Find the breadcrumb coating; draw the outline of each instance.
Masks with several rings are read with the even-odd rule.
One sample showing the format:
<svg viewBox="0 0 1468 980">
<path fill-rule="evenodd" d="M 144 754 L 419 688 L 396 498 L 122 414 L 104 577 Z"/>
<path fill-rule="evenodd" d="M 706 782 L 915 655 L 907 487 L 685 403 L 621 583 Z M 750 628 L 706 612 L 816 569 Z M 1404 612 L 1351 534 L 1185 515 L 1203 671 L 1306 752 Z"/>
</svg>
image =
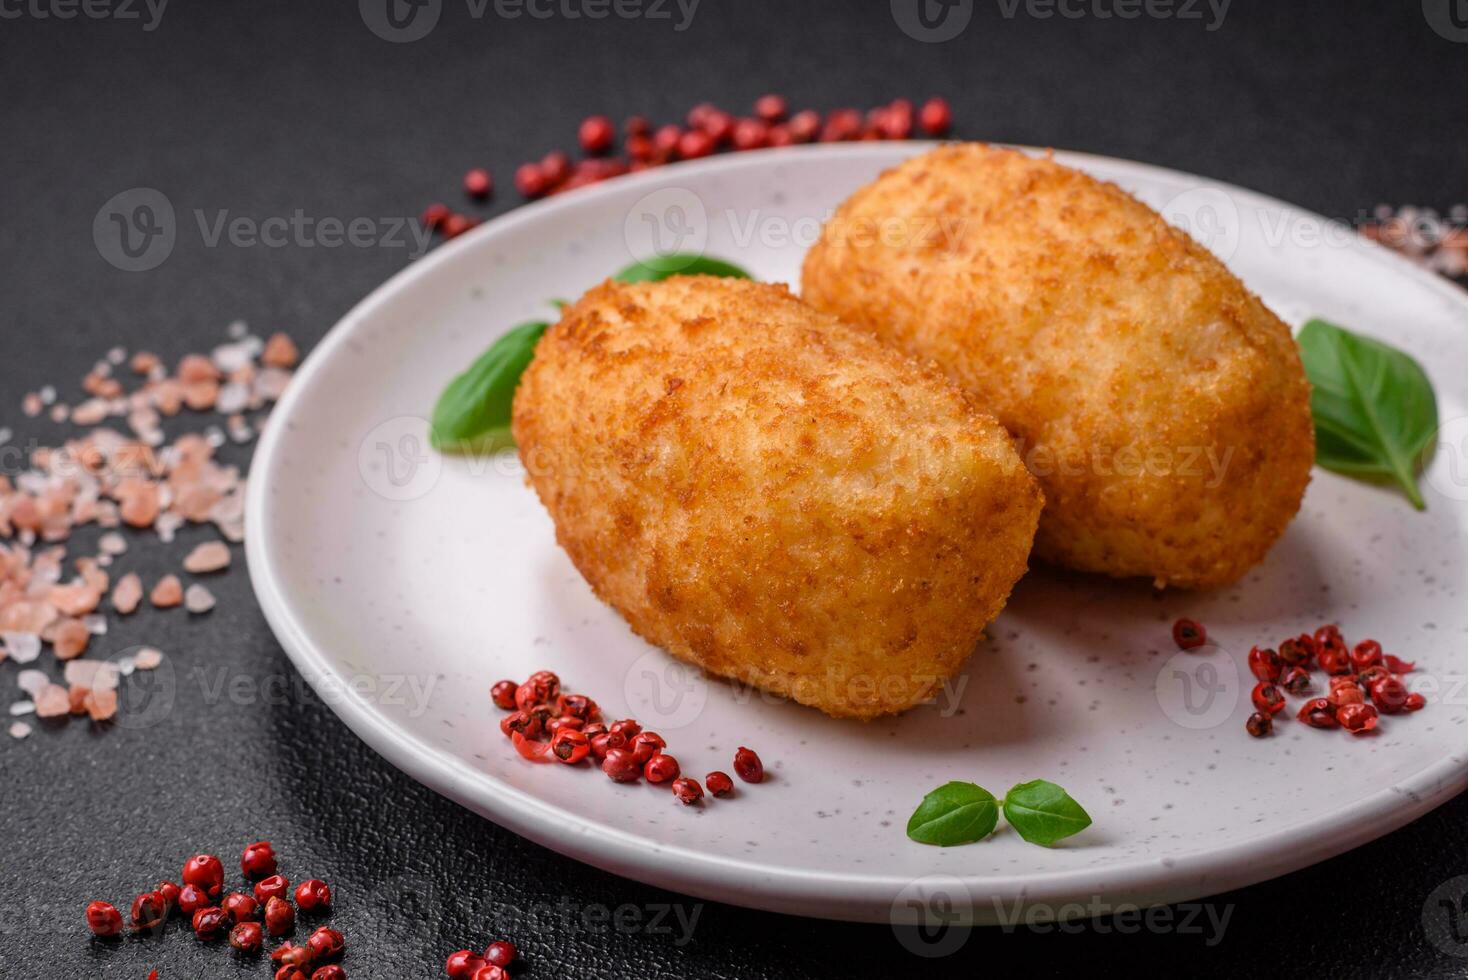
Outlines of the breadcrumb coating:
<svg viewBox="0 0 1468 980">
<path fill-rule="evenodd" d="M 708 277 L 678 277 L 659 283 L 600 285 L 570 307 L 542 339 L 515 397 L 512 427 L 531 483 L 554 521 L 558 540 L 593 589 L 649 641 L 710 672 L 790 697 L 836 716 L 866 718 L 897 712 L 929 698 L 964 663 L 1024 571 L 1042 505 L 1041 494 L 1004 429 L 941 372 L 809 308 L 782 286 Z"/>
<path fill-rule="evenodd" d="M 936 359 L 1017 437 L 1025 461 L 1043 485 L 1046 504 L 1035 546 L 1038 557 L 1073 568 L 1191 588 L 1216 587 L 1235 581 L 1263 558 L 1299 509 L 1315 454 L 1308 385 L 1291 331 L 1214 256 L 1123 190 L 1051 161 L 981 144 L 944 145 L 892 169 L 843 203 L 804 262 L 803 295 L 808 302 L 909 351 Z"/>
</svg>

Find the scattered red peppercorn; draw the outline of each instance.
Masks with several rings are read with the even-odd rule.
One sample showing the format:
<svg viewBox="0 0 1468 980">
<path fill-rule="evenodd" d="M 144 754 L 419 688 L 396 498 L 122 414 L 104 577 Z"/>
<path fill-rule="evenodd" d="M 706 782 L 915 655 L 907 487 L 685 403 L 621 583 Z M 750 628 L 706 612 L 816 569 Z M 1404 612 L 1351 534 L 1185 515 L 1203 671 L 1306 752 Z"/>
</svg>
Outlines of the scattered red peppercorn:
<svg viewBox="0 0 1468 980">
<path fill-rule="evenodd" d="M 547 153 L 542 159 L 539 165 L 541 173 L 549 188 L 553 188 L 568 179 L 571 174 L 571 162 L 569 156 L 563 151 L 557 150 Z"/>
<path fill-rule="evenodd" d="M 490 964 L 485 964 L 478 969 L 472 976 L 472 980 L 509 980 L 509 975 L 503 968 Z"/>
<path fill-rule="evenodd" d="M 256 883 L 253 889 L 254 896 L 259 903 L 267 904 L 270 898 L 287 898 L 291 884 L 284 875 L 275 874 Z"/>
<path fill-rule="evenodd" d="M 322 962 L 337 958 L 343 954 L 345 946 L 344 935 L 340 932 L 325 925 L 314 930 L 307 941 L 307 946 L 310 950 L 315 961 Z"/>
<path fill-rule="evenodd" d="M 1268 682 L 1259 682 L 1254 688 L 1251 694 L 1251 700 L 1257 710 L 1266 714 L 1272 715 L 1277 713 L 1285 707 L 1285 697 L 1277 686 Z"/>
<path fill-rule="evenodd" d="M 1172 633 L 1175 644 L 1182 650 L 1190 650 L 1203 646 L 1206 641 L 1206 630 L 1203 625 L 1191 619 L 1185 618 L 1180 618 L 1173 624 Z"/>
<path fill-rule="evenodd" d="M 1358 685 L 1352 680 L 1345 678 L 1348 683 L 1340 684 L 1333 684 L 1325 699 L 1336 709 L 1338 714 L 1340 708 L 1349 704 L 1358 704 L 1364 702 L 1364 696 Z"/>
<path fill-rule="evenodd" d="M 653 136 L 654 147 L 658 154 L 665 158 L 669 158 L 676 154 L 682 135 L 682 131 L 677 125 L 667 124 L 657 129 Z"/>
<path fill-rule="evenodd" d="M 544 726 L 546 735 L 553 737 L 563 730 L 574 730 L 579 732 L 585 725 L 584 720 L 568 715 L 551 718 Z"/>
<path fill-rule="evenodd" d="M 431 232 L 441 230 L 451 213 L 450 209 L 442 203 L 432 203 L 422 213 L 421 219 L 422 225 Z"/>
<path fill-rule="evenodd" d="M 827 117 L 819 135 L 819 140 L 823 142 L 845 141 L 854 140 L 861 135 L 863 121 L 860 113 L 853 109 L 846 108 L 833 111 Z"/>
<path fill-rule="evenodd" d="M 877 127 L 883 138 L 894 140 L 904 140 L 911 136 L 914 124 L 912 103 L 905 99 L 897 99 L 881 113 L 877 120 Z"/>
<path fill-rule="evenodd" d="M 214 855 L 200 854 L 192 857 L 185 863 L 181 878 L 184 885 L 193 884 L 203 889 L 212 897 L 216 897 L 222 892 L 224 872 L 222 862 Z"/>
<path fill-rule="evenodd" d="M 585 152 L 592 154 L 604 153 L 611 148 L 615 138 L 615 127 L 611 120 L 604 116 L 591 116 L 582 121 L 578 130 L 578 137 L 580 144 Z"/>
<path fill-rule="evenodd" d="M 491 699 L 496 706 L 504 710 L 514 710 L 516 706 L 515 701 L 515 696 L 518 685 L 509 680 L 501 680 L 493 685 L 491 689 Z"/>
<path fill-rule="evenodd" d="M 518 732 L 512 732 L 511 737 L 512 743 L 520 756 L 528 761 L 536 763 L 549 763 L 553 760 L 551 743 L 542 741 L 533 741 L 526 738 Z"/>
<path fill-rule="evenodd" d="M 715 150 L 715 142 L 709 134 L 700 129 L 687 130 L 680 136 L 678 147 L 678 155 L 684 159 L 691 160 L 710 155 Z"/>
<path fill-rule="evenodd" d="M 1272 733 L 1273 725 L 1272 713 L 1254 711 L 1246 721 L 1246 732 L 1256 738 L 1262 738 Z"/>
<path fill-rule="evenodd" d="M 1333 728 L 1338 725 L 1335 709 L 1326 698 L 1315 698 L 1306 702 L 1301 708 L 1297 715 L 1298 720 L 1315 728 Z"/>
<path fill-rule="evenodd" d="M 162 880 L 155 887 L 155 891 L 164 898 L 166 906 L 170 909 L 177 907 L 181 893 L 181 887 L 172 881 Z"/>
<path fill-rule="evenodd" d="M 761 120 L 768 123 L 775 123 L 784 119 L 788 110 L 788 103 L 782 96 L 775 94 L 767 94 L 756 100 L 753 106 L 755 115 Z"/>
<path fill-rule="evenodd" d="M 654 732 L 643 731 L 632 737 L 628 746 L 633 753 L 639 764 L 644 764 L 666 747 L 666 742 L 661 736 Z"/>
<path fill-rule="evenodd" d="M 247 879 L 255 880 L 270 876 L 277 872 L 277 857 L 270 842 L 260 841 L 247 846 L 241 854 L 240 865 L 242 872 Z"/>
<path fill-rule="evenodd" d="M 584 695 L 563 695 L 557 699 L 557 712 L 564 716 L 568 715 L 589 722 L 599 713 L 596 703 Z"/>
<path fill-rule="evenodd" d="M 675 798 L 684 805 L 692 805 L 698 802 L 703 796 L 703 790 L 698 781 L 689 777 L 680 777 L 674 780 L 672 787 Z"/>
<path fill-rule="evenodd" d="M 271 897 L 264 903 L 264 922 L 266 929 L 271 936 L 277 937 L 286 935 L 293 930 L 295 922 L 295 909 L 285 900 L 278 897 Z"/>
<path fill-rule="evenodd" d="M 732 143 L 735 149 L 743 151 L 757 149 L 766 145 L 769 139 L 770 127 L 768 123 L 760 119 L 742 119 L 735 125 L 732 136 Z"/>
<path fill-rule="evenodd" d="M 602 771 L 615 782 L 635 782 L 642 775 L 642 766 L 638 764 L 632 752 L 622 748 L 613 748 L 608 750 L 601 764 Z"/>
<path fill-rule="evenodd" d="M 256 918 L 259 912 L 259 902 L 252 896 L 238 892 L 227 895 L 221 906 L 235 924 Z"/>
<path fill-rule="evenodd" d="M 1378 679 L 1393 676 L 1383 665 L 1374 665 L 1356 675 L 1356 681 L 1368 690 Z"/>
<path fill-rule="evenodd" d="M 741 746 L 736 751 L 733 762 L 735 773 L 743 780 L 750 783 L 761 783 L 764 778 L 764 768 L 758 755 L 751 749 Z"/>
<path fill-rule="evenodd" d="M 1295 666 L 1284 669 L 1279 683 L 1286 691 L 1295 696 L 1302 696 L 1310 690 L 1311 684 L 1309 672 L 1302 667 Z"/>
<path fill-rule="evenodd" d="M 1283 670 L 1283 665 L 1278 655 L 1273 649 L 1255 646 L 1251 649 L 1248 658 L 1248 665 L 1251 672 L 1258 680 L 1272 683 L 1280 681 Z"/>
<path fill-rule="evenodd" d="M 445 967 L 445 974 L 452 980 L 470 980 L 474 972 L 485 965 L 483 959 L 477 954 L 469 950 L 459 950 L 449 955 Z"/>
<path fill-rule="evenodd" d="M 162 895 L 155 891 L 149 891 L 136 896 L 131 907 L 129 919 L 129 928 L 134 931 L 144 931 L 156 928 L 162 924 L 167 914 L 168 906 Z"/>
<path fill-rule="evenodd" d="M 660 784 L 678 779 L 680 772 L 680 766 L 675 757 L 658 752 L 647 759 L 643 766 L 644 775 L 650 784 Z"/>
<path fill-rule="evenodd" d="M 313 956 L 312 952 L 307 946 L 297 946 L 287 941 L 270 954 L 272 962 L 285 965 L 305 968 L 310 966 Z"/>
<path fill-rule="evenodd" d="M 1372 666 L 1382 663 L 1383 658 L 1381 644 L 1371 639 L 1365 639 L 1356 644 L 1351 654 L 1351 661 L 1353 669 L 1358 672 L 1363 671 Z"/>
<path fill-rule="evenodd" d="M 716 111 L 716 107 L 712 103 L 706 102 L 702 102 L 691 108 L 687 114 L 686 118 L 686 122 L 689 127 L 696 128 L 700 128 L 710 112 Z"/>
<path fill-rule="evenodd" d="M 590 754 L 590 741 L 582 731 L 567 728 L 559 731 L 551 738 L 550 749 L 556 759 L 567 764 L 577 764 Z"/>
<path fill-rule="evenodd" d="M 213 941 L 223 936 L 232 924 L 230 916 L 224 909 L 217 907 L 209 907 L 195 911 L 190 923 L 198 939 L 206 941 Z"/>
<path fill-rule="evenodd" d="M 1403 710 L 1410 712 L 1414 712 L 1420 710 L 1425 706 L 1426 702 L 1425 696 L 1420 693 L 1414 692 L 1409 694 L 1403 706 Z"/>
<path fill-rule="evenodd" d="M 506 941 L 494 941 L 486 948 L 483 958 L 487 963 L 504 969 L 509 967 L 517 957 L 517 949 L 513 943 Z"/>
<path fill-rule="evenodd" d="M 342 966 L 335 964 L 329 964 L 317 968 L 311 975 L 310 980 L 347 980 L 347 974 Z"/>
<path fill-rule="evenodd" d="M 1313 641 L 1307 635 L 1297 638 L 1287 638 L 1281 642 L 1278 652 L 1282 663 L 1289 667 L 1306 668 L 1313 657 Z"/>
<path fill-rule="evenodd" d="M 456 238 L 477 226 L 478 222 L 474 219 L 466 215 L 455 213 L 449 216 L 444 223 L 442 231 L 445 238 L 450 239 Z"/>
<path fill-rule="evenodd" d="M 932 97 L 922 107 L 919 114 L 919 123 L 926 134 L 932 136 L 942 136 L 949 131 L 952 121 L 952 112 L 949 103 L 941 97 Z"/>
<path fill-rule="evenodd" d="M 473 168 L 466 173 L 463 181 L 464 189 L 469 196 L 478 199 L 487 198 L 491 193 L 493 185 L 492 176 L 488 170 L 481 168 Z"/>
<path fill-rule="evenodd" d="M 543 195 L 548 189 L 550 185 L 540 167 L 535 163 L 524 163 L 517 168 L 514 179 L 516 188 L 525 198 L 535 198 Z"/>
<path fill-rule="evenodd" d="M 623 129 L 624 133 L 629 137 L 650 135 L 651 131 L 651 126 L 648 120 L 644 117 L 640 115 L 633 115 L 625 121 Z"/>
<path fill-rule="evenodd" d="M 1384 658 L 1385 665 L 1388 670 L 1393 673 L 1400 674 L 1409 673 L 1415 670 L 1415 662 L 1411 662 L 1405 661 L 1391 654 L 1386 654 Z"/>
<path fill-rule="evenodd" d="M 311 980 L 308 976 L 300 967 L 291 965 L 280 966 L 275 975 L 274 980 Z"/>
<path fill-rule="evenodd" d="M 822 121 L 820 114 L 813 110 L 807 109 L 796 113 L 789 121 L 785 128 L 793 141 L 802 143 L 814 141 L 820 133 Z"/>
<path fill-rule="evenodd" d="M 210 901 L 209 897 L 203 888 L 190 884 L 182 887 L 175 905 L 183 915 L 190 917 L 200 908 L 207 907 Z"/>
<path fill-rule="evenodd" d="M 1331 647 L 1321 647 L 1317 654 L 1317 661 L 1322 670 L 1331 675 L 1344 675 L 1351 673 L 1351 662 L 1349 654 L 1344 650 Z"/>
<path fill-rule="evenodd" d="M 797 141 L 789 127 L 782 124 L 770 126 L 766 142 L 769 147 L 782 147 L 791 145 Z"/>
<path fill-rule="evenodd" d="M 1376 679 L 1369 688 L 1372 701 L 1381 713 L 1394 714 L 1405 709 L 1410 693 L 1404 684 L 1398 678 L 1389 675 Z"/>
<path fill-rule="evenodd" d="M 317 879 L 310 879 L 300 883 L 295 892 L 296 905 L 303 911 L 309 912 L 329 908 L 332 903 L 332 893 L 330 888 L 324 881 Z"/>
<path fill-rule="evenodd" d="M 108 902 L 94 901 L 87 906 L 85 915 L 88 928 L 95 935 L 101 938 L 114 938 L 122 932 L 123 919 L 119 910 Z"/>
<path fill-rule="evenodd" d="M 1377 709 L 1373 705 L 1362 703 L 1345 704 L 1337 710 L 1336 717 L 1341 726 L 1354 735 L 1366 734 L 1376 727 L 1379 718 Z"/>
<path fill-rule="evenodd" d="M 256 955 L 262 950 L 264 933 L 263 928 L 260 923 L 252 921 L 239 922 L 232 928 L 229 935 L 229 944 L 237 950 L 248 955 Z"/>
</svg>

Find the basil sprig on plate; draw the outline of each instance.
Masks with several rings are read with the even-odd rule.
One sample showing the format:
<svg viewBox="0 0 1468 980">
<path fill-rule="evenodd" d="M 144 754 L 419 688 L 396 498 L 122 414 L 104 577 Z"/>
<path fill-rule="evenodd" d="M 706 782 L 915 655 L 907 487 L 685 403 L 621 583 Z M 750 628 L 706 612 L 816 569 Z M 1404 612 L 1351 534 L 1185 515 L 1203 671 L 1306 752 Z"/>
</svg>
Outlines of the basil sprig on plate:
<svg viewBox="0 0 1468 980">
<path fill-rule="evenodd" d="M 1438 411 L 1433 387 L 1418 362 L 1400 350 L 1319 319 L 1311 319 L 1300 331 L 1298 340 L 1306 373 L 1313 387 L 1312 404 L 1316 435 L 1316 463 L 1346 476 L 1396 482 L 1419 511 L 1427 507 L 1416 478 L 1438 429 Z"/>
<path fill-rule="evenodd" d="M 447 454 L 466 454 L 497 451 L 515 445 L 510 430 L 513 399 L 520 377 L 533 358 L 536 345 L 550 325 L 544 321 L 533 321 L 517 325 L 500 338 L 465 371 L 453 379 L 439 397 L 433 412 L 430 437 L 433 448 Z M 623 283 L 662 281 L 675 275 L 705 275 L 749 279 L 750 273 L 731 263 L 697 254 L 679 253 L 636 262 L 619 271 L 614 278 Z M 568 305 L 563 299 L 550 301 L 561 310 Z"/>
<path fill-rule="evenodd" d="M 1001 808 L 1007 822 L 1028 842 L 1048 846 L 1084 830 L 1092 821 L 1086 811 L 1059 786 L 1044 780 L 1035 780 L 1014 786 L 1001 802 L 986 790 L 972 783 L 955 781 L 944 784 L 928 794 L 913 813 L 907 825 L 907 836 L 916 842 L 944 847 L 971 843 L 985 838 L 995 830 Z"/>
</svg>

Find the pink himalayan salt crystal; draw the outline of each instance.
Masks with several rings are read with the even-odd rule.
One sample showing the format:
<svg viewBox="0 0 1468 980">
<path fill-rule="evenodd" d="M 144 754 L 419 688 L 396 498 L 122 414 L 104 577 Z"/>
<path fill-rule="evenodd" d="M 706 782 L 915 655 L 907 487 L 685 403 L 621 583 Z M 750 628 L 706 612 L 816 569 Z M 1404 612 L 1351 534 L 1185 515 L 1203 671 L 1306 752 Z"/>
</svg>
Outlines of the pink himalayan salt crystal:
<svg viewBox="0 0 1468 980">
<path fill-rule="evenodd" d="M 0 632 L 6 632 L 39 634 L 50 626 L 59 616 L 57 610 L 46 601 L 19 600 L 0 610 Z"/>
<path fill-rule="evenodd" d="M 70 713 L 70 694 L 67 688 L 53 684 L 49 684 L 35 696 L 36 715 L 41 718 L 52 718 L 64 716 Z"/>
<path fill-rule="evenodd" d="M 23 739 L 29 736 L 33 731 L 32 726 L 24 722 L 17 721 L 10 725 L 8 731 L 11 737 L 15 739 Z"/>
<path fill-rule="evenodd" d="M 203 574 L 223 570 L 229 566 L 231 557 L 228 546 L 218 540 L 199 544 L 184 560 L 184 569 L 192 574 Z"/>
<path fill-rule="evenodd" d="M 102 593 L 85 584 L 72 584 L 74 585 L 53 586 L 48 593 L 48 600 L 61 614 L 72 617 L 80 617 L 94 611 L 101 601 Z"/>
<path fill-rule="evenodd" d="M 206 381 L 216 381 L 219 376 L 218 370 L 207 356 L 199 354 L 188 354 L 181 359 L 176 373 L 179 380 L 186 385 Z"/>
<path fill-rule="evenodd" d="M 134 659 L 134 664 L 137 669 L 144 670 L 156 669 L 162 663 L 163 655 L 160 651 L 152 648 L 144 648 L 138 652 Z"/>
<path fill-rule="evenodd" d="M 119 682 L 119 671 L 115 665 L 107 661 L 88 659 L 79 659 L 66 663 L 63 673 L 64 679 L 71 687 L 82 687 L 91 690 L 115 690 Z"/>
<path fill-rule="evenodd" d="M 19 664 L 33 663 L 39 656 L 41 648 L 41 640 L 38 634 L 29 632 L 6 632 L 4 636 L 5 648 L 6 653 Z M 23 671 L 22 676 L 28 673 Z"/>
<path fill-rule="evenodd" d="M 160 505 L 159 490 L 156 484 L 143 480 L 134 479 L 126 481 L 118 487 L 116 495 L 120 502 L 120 515 L 123 521 L 132 527 L 143 528 L 151 526 L 159 513 Z"/>
<path fill-rule="evenodd" d="M 173 574 L 163 576 L 155 586 L 151 593 L 150 598 L 153 605 L 158 608 L 170 608 L 178 606 L 183 600 L 183 590 L 179 579 Z"/>
<path fill-rule="evenodd" d="M 84 703 L 86 712 L 93 721 L 107 721 L 116 715 L 118 704 L 118 697 L 115 690 L 92 690 L 85 696 Z"/>
<path fill-rule="evenodd" d="M 189 586 L 185 596 L 185 605 L 190 613 L 201 614 L 212 610 L 216 603 L 215 597 L 208 589 L 198 583 Z"/>
<path fill-rule="evenodd" d="M 119 580 L 112 593 L 112 605 L 121 615 L 129 615 L 135 611 L 140 604 L 143 594 L 141 579 L 136 573 L 128 573 Z"/>
<path fill-rule="evenodd" d="M 265 366 L 275 368 L 293 368 L 297 362 L 299 353 L 294 343 L 289 336 L 283 333 L 277 332 L 269 338 L 264 349 L 261 360 Z"/>
<path fill-rule="evenodd" d="M 17 676 L 17 683 L 20 689 L 34 698 L 51 683 L 48 676 L 42 671 L 34 669 L 27 669 L 20 672 Z"/>
<path fill-rule="evenodd" d="M 91 638 L 91 633 L 81 621 L 74 619 L 66 619 L 59 623 L 54 630 L 52 641 L 56 657 L 61 660 L 69 660 L 79 656 L 86 650 Z"/>
</svg>

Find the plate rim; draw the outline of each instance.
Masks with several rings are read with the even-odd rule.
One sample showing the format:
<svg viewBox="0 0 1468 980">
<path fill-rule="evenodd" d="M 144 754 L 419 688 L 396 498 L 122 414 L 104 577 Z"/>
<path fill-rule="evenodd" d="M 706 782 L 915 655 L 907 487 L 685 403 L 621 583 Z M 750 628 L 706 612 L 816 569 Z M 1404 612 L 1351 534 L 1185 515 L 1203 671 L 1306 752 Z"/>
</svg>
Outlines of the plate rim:
<svg viewBox="0 0 1468 980">
<path fill-rule="evenodd" d="M 1280 829 L 1181 861 L 1132 859 L 1118 863 L 1031 874 L 937 874 L 915 879 L 901 875 L 795 869 L 653 841 L 621 829 L 595 824 L 456 759 L 398 727 L 361 697 L 351 695 L 322 699 L 368 747 L 416 781 L 516 834 L 573 859 L 618 875 L 701 898 L 782 913 L 848 921 L 893 922 L 894 903 L 904 890 L 931 877 L 960 882 L 970 895 L 976 925 L 996 921 L 981 905 L 985 902 L 1040 902 L 1060 906 L 1098 896 L 1115 907 L 1188 901 L 1255 884 L 1340 854 L 1410 823 L 1468 788 L 1468 757 L 1452 752 L 1408 778 L 1319 819 Z M 346 312 L 306 357 L 263 432 L 251 462 L 246 497 L 246 558 L 251 584 L 270 628 L 295 666 L 318 693 L 323 679 L 339 676 L 326 651 L 310 639 L 283 587 L 268 528 L 268 477 L 279 466 L 283 434 L 299 402 L 329 361 L 393 298 L 462 254 L 462 247 L 627 190 L 667 182 L 668 175 L 737 170 L 796 155 L 826 157 L 875 157 L 886 167 L 942 144 L 934 140 L 896 143 L 818 145 L 755 151 L 675 164 L 516 208 L 400 269 Z M 1004 144 L 1031 154 L 1053 152 L 1060 163 L 1103 165 L 1108 171 L 1220 189 L 1254 206 L 1276 207 L 1326 223 L 1333 219 L 1235 184 L 1165 167 L 1090 153 Z M 1378 244 L 1357 236 L 1345 246 L 1442 296 L 1468 314 L 1468 293 Z"/>
</svg>

